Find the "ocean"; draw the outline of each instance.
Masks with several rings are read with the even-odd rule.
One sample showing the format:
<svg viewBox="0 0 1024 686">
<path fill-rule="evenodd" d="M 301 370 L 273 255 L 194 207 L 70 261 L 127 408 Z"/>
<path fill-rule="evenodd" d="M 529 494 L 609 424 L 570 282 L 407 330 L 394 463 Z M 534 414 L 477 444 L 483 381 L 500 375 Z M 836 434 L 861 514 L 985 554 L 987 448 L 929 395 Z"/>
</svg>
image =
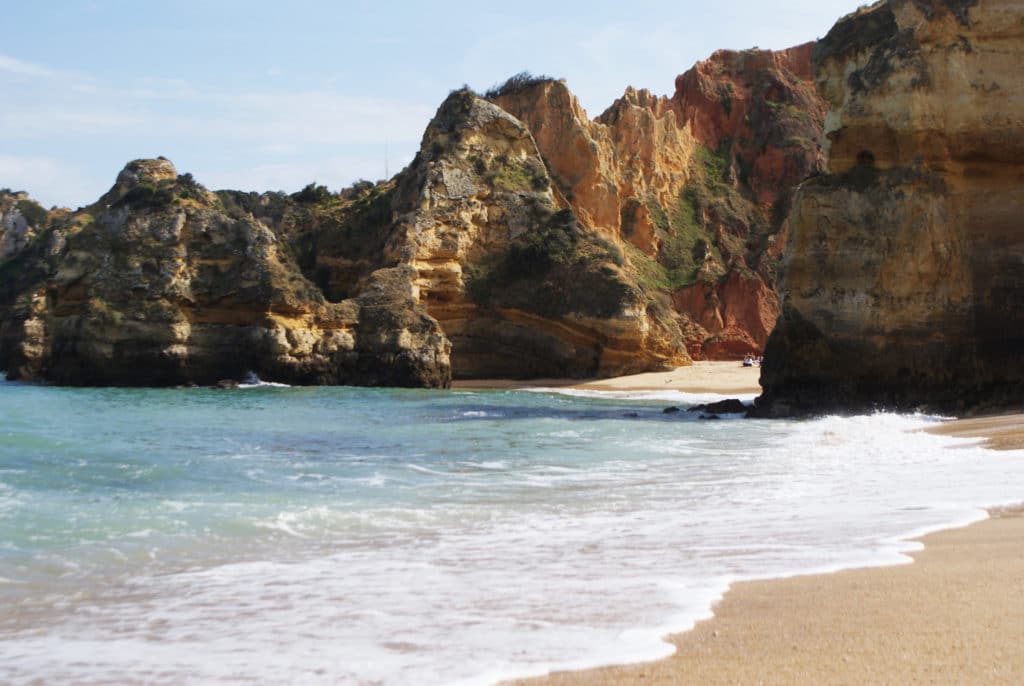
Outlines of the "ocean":
<svg viewBox="0 0 1024 686">
<path fill-rule="evenodd" d="M 976 442 L 922 433 L 937 418 L 886 414 L 798 421 L 699 420 L 689 413 L 665 414 L 662 409 L 718 398 L 675 393 L 491 392 L 276 387 L 257 383 L 240 389 L 77 389 L 0 384 L 0 683 L 299 684 L 490 684 L 502 678 L 663 657 L 673 650 L 662 638 L 710 615 L 713 603 L 735 581 L 901 563 L 920 546 L 907 538 L 985 518 L 984 508 L 1023 501 L 1024 454 L 983 450 Z"/>
</svg>

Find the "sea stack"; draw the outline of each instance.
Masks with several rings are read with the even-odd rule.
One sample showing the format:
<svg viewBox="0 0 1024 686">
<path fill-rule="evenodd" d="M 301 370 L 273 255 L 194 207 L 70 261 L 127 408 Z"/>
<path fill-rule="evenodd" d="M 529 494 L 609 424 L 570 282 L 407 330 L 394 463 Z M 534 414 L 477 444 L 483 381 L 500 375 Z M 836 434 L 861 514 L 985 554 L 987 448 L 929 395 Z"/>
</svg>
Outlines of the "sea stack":
<svg viewBox="0 0 1024 686">
<path fill-rule="evenodd" d="M 892 0 L 861 9 L 839 21 L 814 51 L 815 82 L 830 108 L 826 121 L 828 171 L 800 187 L 793 202 L 781 289 L 781 317 L 767 347 L 757 412 L 768 417 L 885 408 L 908 410 L 918 408 L 958 413 L 1019 403 L 1024 394 L 1024 142 L 1024 4 L 1008 0 Z"/>
</svg>

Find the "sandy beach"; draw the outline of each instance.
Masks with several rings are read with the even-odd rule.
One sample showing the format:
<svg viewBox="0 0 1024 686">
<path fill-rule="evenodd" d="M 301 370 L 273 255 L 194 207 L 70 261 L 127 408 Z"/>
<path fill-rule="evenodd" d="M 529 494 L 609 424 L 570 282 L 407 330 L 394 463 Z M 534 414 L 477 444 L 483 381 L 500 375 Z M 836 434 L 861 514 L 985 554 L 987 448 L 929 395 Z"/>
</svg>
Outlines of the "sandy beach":
<svg viewBox="0 0 1024 686">
<path fill-rule="evenodd" d="M 1024 414 L 1004 414 L 995 416 L 962 419 L 945 423 L 929 430 L 931 433 L 967 438 L 975 438 L 984 439 L 985 447 L 1001 450 L 1009 450 L 1024 449 Z"/>
<path fill-rule="evenodd" d="M 712 393 L 724 395 L 742 395 L 759 394 L 761 390 L 759 383 L 760 367 L 745 367 L 738 361 L 699 361 L 689 366 L 677 368 L 671 371 L 647 373 L 581 382 L 577 379 L 535 379 L 527 381 L 505 380 L 471 380 L 454 382 L 453 387 L 457 389 L 513 389 L 529 387 L 572 388 L 603 391 L 678 391 L 690 393 Z"/>
<path fill-rule="evenodd" d="M 678 651 L 673 657 L 658 662 L 569 673 L 514 683 L 565 685 L 681 684 L 1020 684 L 1024 675 L 1024 519 L 1017 511 L 994 513 L 993 518 L 966 528 L 937 533 L 923 539 L 926 549 L 913 555 L 914 564 L 771 581 L 736 584 L 715 609 L 715 618 L 699 624 L 693 631 L 671 637 Z"/>
<path fill-rule="evenodd" d="M 1016 509 L 993 512 L 990 519 L 965 528 L 939 532 L 921 539 L 925 549 L 913 555 L 913 564 L 736 584 L 714 608 L 715 616 L 688 632 L 668 637 L 678 650 L 674 656 L 657 662 L 554 674 L 546 677 L 512 682 L 519 685 L 592 686 L 643 684 L 1018 684 L 1024 680 L 1024 512 Z M 671 372 L 563 385 L 600 390 L 643 390 L 667 388 L 680 391 L 731 394 L 758 393 L 758 370 L 723 362 L 703 362 Z M 1024 415 L 1010 414 L 948 422 L 929 430 L 939 434 L 982 439 L 992 449 L 1024 449 Z"/>
</svg>

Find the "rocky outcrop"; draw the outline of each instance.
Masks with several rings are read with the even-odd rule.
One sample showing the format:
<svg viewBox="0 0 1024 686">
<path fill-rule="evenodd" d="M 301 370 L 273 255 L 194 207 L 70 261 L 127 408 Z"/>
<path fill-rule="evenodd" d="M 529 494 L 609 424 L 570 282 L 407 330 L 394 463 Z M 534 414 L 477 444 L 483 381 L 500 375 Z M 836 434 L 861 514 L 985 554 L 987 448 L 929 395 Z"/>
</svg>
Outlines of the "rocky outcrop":
<svg viewBox="0 0 1024 686">
<path fill-rule="evenodd" d="M 0 261 L 8 259 L 22 251 L 37 234 L 47 226 L 50 220 L 49 213 L 25 192 L 13 192 L 8 189 L 0 189 Z"/>
<path fill-rule="evenodd" d="M 596 120 L 590 120 L 564 82 L 521 75 L 487 94 L 494 102 L 523 121 L 533 135 L 557 190 L 584 226 L 622 245 L 630 267 L 646 290 L 666 294 L 682 319 L 687 349 L 693 357 L 730 358 L 762 351 L 778 313 L 776 266 L 781 252 L 783 224 L 792 191 L 800 181 L 824 168 L 820 142 L 825 108 L 810 82 L 812 43 L 785 51 L 721 51 L 679 77 L 671 99 L 631 88 Z"/>
<path fill-rule="evenodd" d="M 283 238 L 250 214 L 229 211 L 218 197 L 176 171 L 168 160 L 131 161 L 120 174 L 114 187 L 94 205 L 71 216 L 0 267 L 6 276 L 0 296 L 4 316 L 0 329 L 0 364 L 12 379 L 41 379 L 69 385 L 146 385 L 205 384 L 255 373 L 264 379 L 301 384 L 314 383 L 411 386 L 446 386 L 450 378 L 448 343 L 436 323 L 417 306 L 411 285 L 414 271 L 406 265 L 372 272 L 357 297 L 330 303 L 302 273 Z"/>
<path fill-rule="evenodd" d="M 1024 203 L 1024 87 L 1019 68 L 1024 55 L 1024 7 L 1008 0 L 891 0 L 864 9 L 841 20 L 815 50 L 815 79 L 830 106 L 826 124 L 830 173 L 807 182 L 797 194 L 790 219 L 781 316 L 766 353 L 758 412 L 772 416 L 879 407 L 963 412 L 987 406 L 1019 404 L 1024 394 L 1024 232 L 1019 221 Z"/>
<path fill-rule="evenodd" d="M 451 340 L 453 369 L 457 377 L 607 376 L 676 366 L 690 362 L 670 308 L 660 309 L 635 281 L 618 246 L 585 226 L 555 188 L 532 135 L 525 125 L 500 107 L 466 90 L 454 92 L 441 107 L 425 133 L 419 155 L 398 181 L 393 207 L 397 220 L 385 247 L 386 261 L 411 265 L 417 272 L 415 295 Z"/>
</svg>

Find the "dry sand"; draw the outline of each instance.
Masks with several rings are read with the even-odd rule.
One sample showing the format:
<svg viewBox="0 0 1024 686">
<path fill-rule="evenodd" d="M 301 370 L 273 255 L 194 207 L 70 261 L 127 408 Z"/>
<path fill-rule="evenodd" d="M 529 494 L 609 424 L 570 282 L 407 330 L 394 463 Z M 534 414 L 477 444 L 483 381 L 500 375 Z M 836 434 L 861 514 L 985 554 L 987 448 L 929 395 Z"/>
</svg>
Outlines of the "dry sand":
<svg viewBox="0 0 1024 686">
<path fill-rule="evenodd" d="M 692 393 L 712 393 L 726 395 L 740 395 L 759 394 L 761 390 L 759 385 L 760 367 L 743 367 L 740 362 L 702 362 L 670 371 L 649 373 L 583 382 L 570 379 L 535 379 L 527 381 L 487 380 L 455 381 L 453 387 L 459 389 L 510 389 L 530 387 L 570 387 L 580 389 L 607 391 L 635 391 L 668 390 Z"/>
</svg>

